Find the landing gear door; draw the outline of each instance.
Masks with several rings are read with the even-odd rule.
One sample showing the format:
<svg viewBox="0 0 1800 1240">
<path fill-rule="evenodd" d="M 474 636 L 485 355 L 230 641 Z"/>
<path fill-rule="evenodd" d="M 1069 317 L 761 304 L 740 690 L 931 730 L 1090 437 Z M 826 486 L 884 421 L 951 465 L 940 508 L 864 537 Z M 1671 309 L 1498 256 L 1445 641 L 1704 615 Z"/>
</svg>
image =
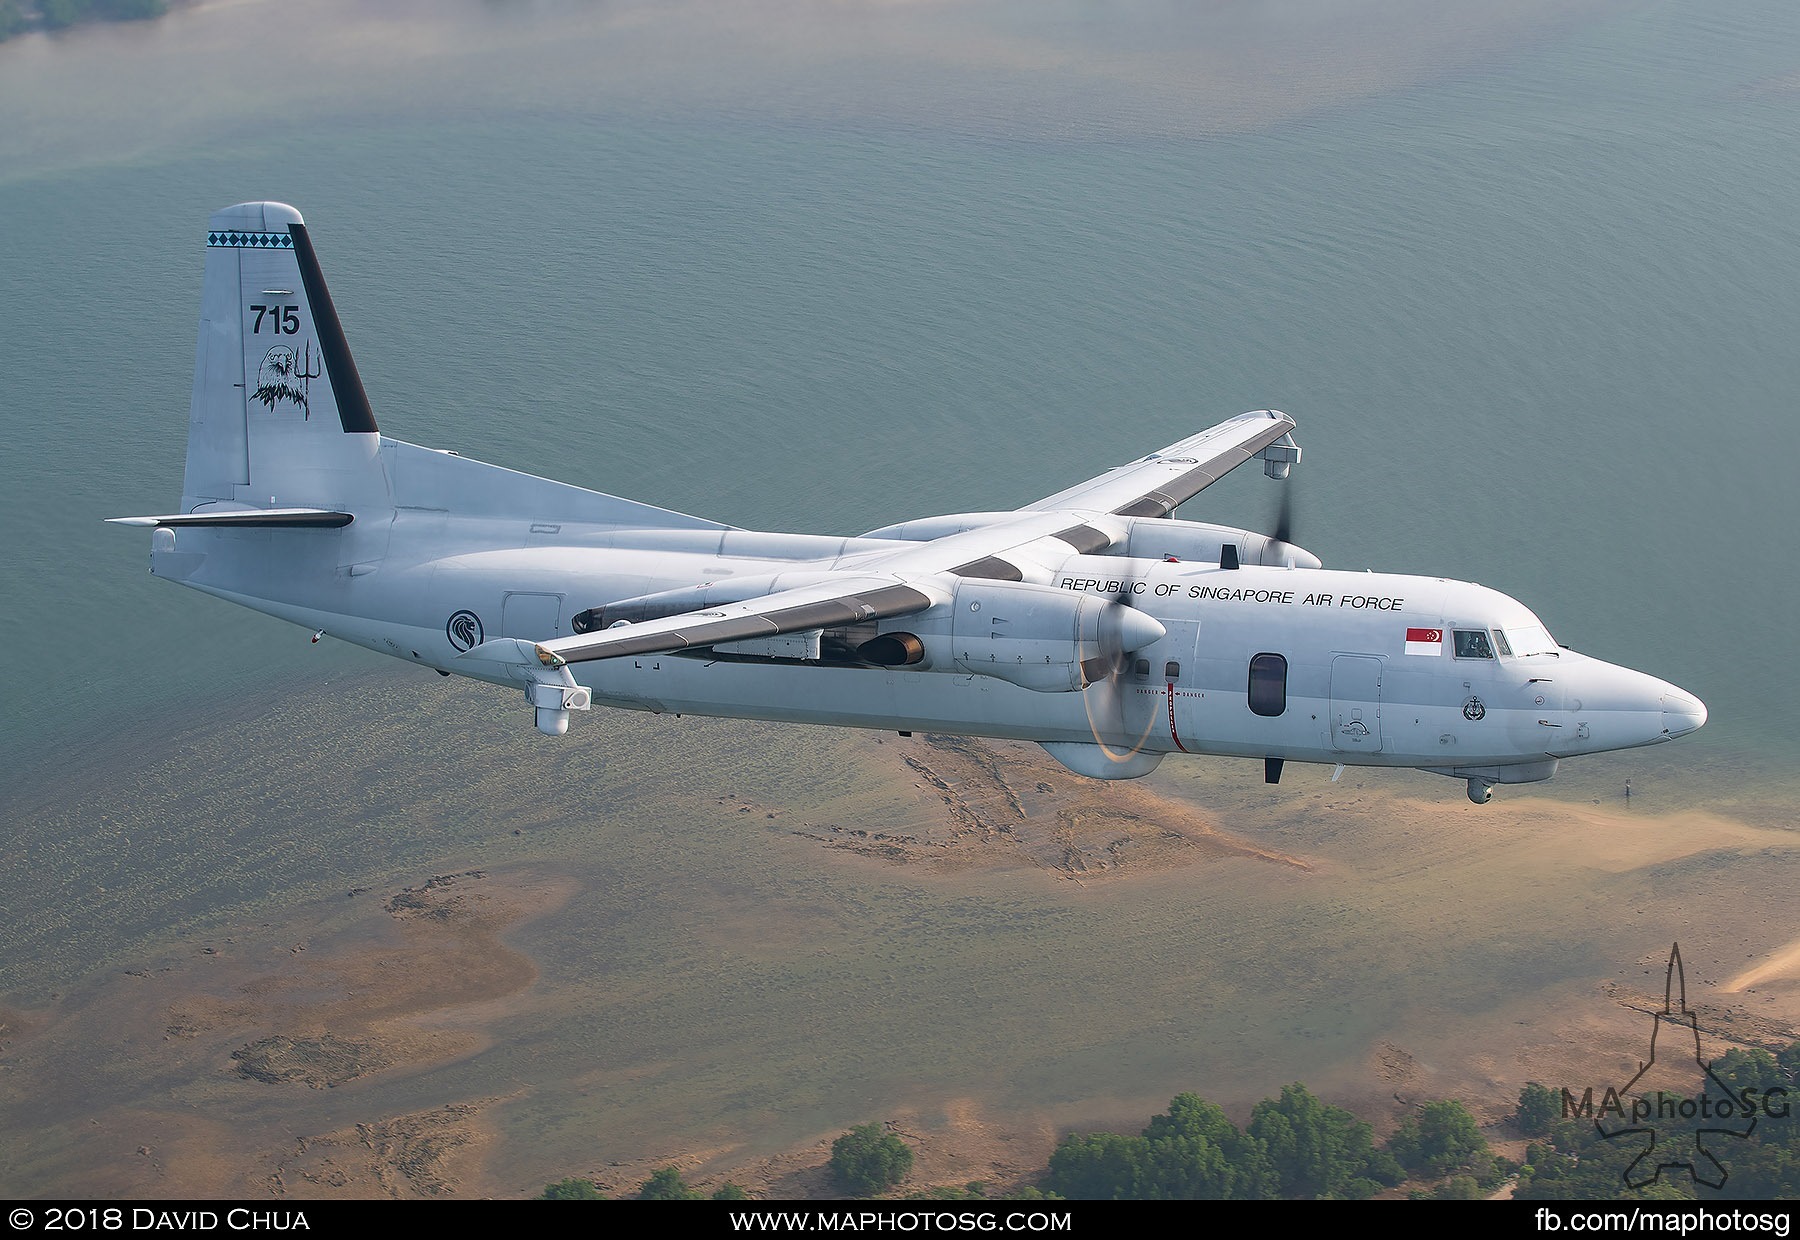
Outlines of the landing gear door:
<svg viewBox="0 0 1800 1240">
<path fill-rule="evenodd" d="M 1382 748 L 1380 713 L 1383 660 L 1374 656 L 1340 655 L 1333 658 L 1331 670 L 1330 701 L 1331 736 L 1333 748 L 1341 752 L 1379 752 Z"/>
</svg>

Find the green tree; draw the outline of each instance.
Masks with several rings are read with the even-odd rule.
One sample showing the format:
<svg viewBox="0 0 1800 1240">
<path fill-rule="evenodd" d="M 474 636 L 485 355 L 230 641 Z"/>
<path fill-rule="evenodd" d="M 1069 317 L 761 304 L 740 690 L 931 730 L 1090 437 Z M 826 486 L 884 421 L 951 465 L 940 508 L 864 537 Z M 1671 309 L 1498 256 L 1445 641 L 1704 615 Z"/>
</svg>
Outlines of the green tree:
<svg viewBox="0 0 1800 1240">
<path fill-rule="evenodd" d="M 1472 1176 L 1464 1175 L 1451 1176 L 1434 1190 L 1426 1194 L 1427 1199 L 1440 1200 L 1480 1200 L 1484 1195 L 1480 1186 Z"/>
<path fill-rule="evenodd" d="M 1527 1083 L 1521 1090 L 1518 1103 L 1513 1116 L 1516 1127 L 1527 1136 L 1542 1136 L 1560 1119 L 1561 1102 L 1559 1093 L 1536 1081 Z"/>
<path fill-rule="evenodd" d="M 1712 1074 L 1742 1098 L 1745 1089 L 1755 1090 L 1755 1097 L 1761 1098 L 1772 1090 L 1789 1087 L 1788 1074 L 1769 1051 L 1760 1048 L 1746 1049 L 1734 1047 L 1710 1065 Z"/>
<path fill-rule="evenodd" d="M 878 1125 L 872 1123 L 853 1128 L 834 1141 L 830 1165 L 841 1186 L 858 1195 L 869 1195 L 889 1189 L 900 1183 L 912 1168 L 913 1152 L 896 1134 L 883 1132 Z"/>
<path fill-rule="evenodd" d="M 606 1199 L 591 1180 L 570 1177 L 560 1181 L 546 1185 L 544 1191 L 537 1199 L 542 1200 L 602 1200 Z"/>
<path fill-rule="evenodd" d="M 1104 1132 L 1067 1135 L 1052 1153 L 1045 1183 L 1047 1188 L 1062 1198 L 1072 1200 L 1127 1200 L 1141 1197 L 1150 1182 L 1151 1144 L 1144 1138 Z"/>
<path fill-rule="evenodd" d="M 1492 1163 L 1491 1153 L 1472 1116 L 1457 1100 L 1444 1100 L 1424 1104 L 1417 1112 L 1406 1117 L 1388 1144 L 1389 1150 L 1408 1171 L 1432 1178 L 1441 1178 L 1455 1171 L 1490 1171 Z"/>
<path fill-rule="evenodd" d="M 1800 1039 L 1791 1043 L 1776 1054 L 1777 1062 L 1787 1076 L 1790 1087 L 1800 1083 Z"/>
<path fill-rule="evenodd" d="M 1239 1130 L 1218 1105 L 1190 1092 L 1171 1097 L 1165 1114 L 1152 1118 L 1142 1134 L 1148 1144 L 1145 1184 L 1139 1196 L 1162 1200 L 1251 1200 L 1275 1198 L 1281 1188 L 1264 1146 Z"/>
<path fill-rule="evenodd" d="M 1694 1183 L 1685 1175 L 1664 1174 L 1646 1187 L 1634 1189 L 1625 1184 L 1624 1171 L 1643 1150 L 1646 1138 L 1633 1136 L 1610 1140 L 1602 1139 L 1591 1120 L 1572 1119 L 1557 1122 L 1543 1141 L 1531 1143 L 1512 1196 L 1516 1200 L 1681 1200 L 1694 1198 Z"/>
<path fill-rule="evenodd" d="M 728 1181 L 712 1194 L 712 1200 L 746 1200 L 750 1199 L 747 1191 L 741 1186 L 733 1182 Z"/>
<path fill-rule="evenodd" d="M 1776 1144 L 1743 1143 L 1748 1148 L 1738 1148 L 1739 1142 L 1718 1142 L 1735 1148 L 1720 1150 L 1721 1159 L 1728 1172 L 1728 1178 L 1718 1191 L 1707 1196 L 1733 1200 L 1792 1201 L 1800 1198 L 1800 1158 L 1795 1157 L 1793 1147 Z"/>
<path fill-rule="evenodd" d="M 1150 1146 L 1150 1176 L 1156 1190 L 1150 1195 L 1162 1199 L 1264 1199 L 1277 1197 L 1280 1185 L 1265 1148 L 1254 1138 L 1239 1130 L 1218 1106 L 1188 1091 L 1173 1098 L 1167 1112 L 1153 1118 L 1143 1134 Z"/>
<path fill-rule="evenodd" d="M 1325 1104 L 1298 1082 L 1283 1088 L 1279 1098 L 1262 1100 L 1253 1110 L 1247 1132 L 1265 1147 L 1281 1196 L 1288 1199 L 1326 1199 L 1367 1198 L 1381 1186 L 1368 1172 L 1378 1163 L 1370 1126 L 1341 1108 Z"/>
<path fill-rule="evenodd" d="M 1218 1106 L 1188 1092 L 1174 1097 L 1167 1112 L 1154 1117 L 1138 1137 L 1109 1133 L 1070 1134 L 1053 1152 L 1042 1188 L 1062 1199 L 1233 1200 L 1277 1199 L 1283 1196 L 1362 1198 L 1403 1181 L 1406 1174 L 1390 1155 L 1374 1148 L 1370 1128 L 1343 1109 L 1326 1106 L 1299 1085 L 1290 1086 L 1279 1100 L 1264 1100 L 1253 1113 L 1250 1131 L 1239 1130 Z"/>
<path fill-rule="evenodd" d="M 678 1169 L 674 1167 L 666 1167 L 656 1171 L 642 1184 L 636 1200 L 704 1200 L 704 1194 L 687 1184 Z"/>
</svg>

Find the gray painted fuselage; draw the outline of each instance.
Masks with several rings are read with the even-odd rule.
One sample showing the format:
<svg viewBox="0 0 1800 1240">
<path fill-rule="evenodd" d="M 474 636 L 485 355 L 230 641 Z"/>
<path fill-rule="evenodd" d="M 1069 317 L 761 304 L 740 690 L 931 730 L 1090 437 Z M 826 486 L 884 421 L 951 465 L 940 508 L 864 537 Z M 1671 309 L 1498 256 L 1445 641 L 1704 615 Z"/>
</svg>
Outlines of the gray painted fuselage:
<svg viewBox="0 0 1800 1240">
<path fill-rule="evenodd" d="M 1120 677 L 1124 729 L 1109 729 L 1080 692 L 1040 692 L 956 667 L 919 669 L 671 653 L 574 664 L 571 671 L 603 704 L 654 711 L 1088 744 L 1100 737 L 1111 748 L 1481 772 L 1496 783 L 1545 778 L 1558 758 L 1660 742 L 1699 726 L 1705 709 L 1673 684 L 1564 649 L 1515 657 L 1457 658 L 1450 637 L 1458 628 L 1488 632 L 1538 624 L 1525 606 L 1489 588 L 1441 578 L 1067 554 L 1031 547 L 1050 585 L 1119 599 L 1161 621 L 1167 634 L 1134 655 Z M 448 619 L 465 611 L 476 617 L 486 635 L 542 641 L 568 635 L 571 617 L 588 608 L 703 582 L 839 571 L 861 554 L 904 546 L 894 541 L 712 529 L 637 528 L 571 521 L 558 484 L 542 484 L 542 505 L 513 516 L 452 515 L 446 497 L 478 490 L 491 466 L 385 439 L 380 456 L 419 493 L 396 493 L 391 522 L 376 530 L 159 530 L 151 571 L 220 597 L 404 660 L 513 686 L 512 677 L 463 662 Z M 1278 716 L 1257 715 L 1248 706 L 1249 661 L 1258 654 L 1280 654 L 1287 664 L 1285 707 Z M 919 616 L 881 623 L 882 630 L 925 630 L 948 622 L 945 604 Z M 1436 655 L 1405 654 L 1409 628 L 1442 632 Z"/>
</svg>

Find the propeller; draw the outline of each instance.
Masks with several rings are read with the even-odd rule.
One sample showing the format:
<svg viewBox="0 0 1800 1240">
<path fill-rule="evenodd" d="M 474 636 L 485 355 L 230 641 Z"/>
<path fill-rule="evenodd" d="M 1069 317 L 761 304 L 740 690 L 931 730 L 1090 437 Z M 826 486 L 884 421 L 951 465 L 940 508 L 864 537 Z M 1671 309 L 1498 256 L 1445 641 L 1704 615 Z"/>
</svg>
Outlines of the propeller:
<svg viewBox="0 0 1800 1240">
<path fill-rule="evenodd" d="M 1276 545 L 1266 549 L 1264 563 L 1268 563 L 1272 560 L 1288 567 L 1320 567 L 1317 557 L 1296 546 L 1293 541 L 1294 519 L 1294 485 L 1291 478 L 1282 481 L 1278 510 L 1274 529 L 1271 536 Z"/>
<path fill-rule="evenodd" d="M 1082 673 L 1087 682 L 1081 693 L 1094 743 L 1107 760 L 1118 765 L 1132 761 L 1142 749 L 1155 724 L 1156 712 L 1149 711 L 1143 728 L 1134 739 L 1124 713 L 1131 690 L 1123 683 L 1133 651 L 1152 645 L 1167 632 L 1153 617 L 1121 601 L 1108 601 L 1100 615 L 1096 629 L 1096 657 L 1082 659 Z"/>
</svg>

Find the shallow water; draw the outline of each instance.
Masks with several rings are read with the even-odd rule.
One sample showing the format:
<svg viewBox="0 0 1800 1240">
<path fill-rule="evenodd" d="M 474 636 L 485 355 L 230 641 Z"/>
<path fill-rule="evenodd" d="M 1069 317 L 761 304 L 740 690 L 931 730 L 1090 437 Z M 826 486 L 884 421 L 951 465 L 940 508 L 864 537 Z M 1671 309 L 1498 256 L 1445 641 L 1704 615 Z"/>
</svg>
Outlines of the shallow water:
<svg viewBox="0 0 1800 1240">
<path fill-rule="evenodd" d="M 280 197 L 306 212 L 385 432 L 744 525 L 850 533 L 914 515 L 1021 503 L 1248 407 L 1283 407 L 1299 420 L 1298 538 L 1330 563 L 1474 578 L 1524 599 L 1564 643 L 1680 682 L 1712 707 L 1708 729 L 1655 759 L 1777 783 L 1793 768 L 1790 532 L 1796 528 L 1797 237 L 1784 223 L 1800 177 L 1800 17 L 1789 5 L 1543 4 L 1472 18 L 1418 3 L 1198 8 L 773 4 L 747 19 L 736 6 L 314 4 L 298 19 L 249 0 L 0 46 L 0 432 L 9 446 L 0 617 L 15 646 L 0 672 L 0 745 L 28 765 L 78 747 L 358 669 L 418 675 L 146 577 L 142 534 L 101 525 L 104 516 L 165 510 L 178 493 L 205 214 L 231 200 Z M 1278 497 L 1261 477 L 1229 477 L 1183 515 L 1267 526 Z"/>
</svg>

